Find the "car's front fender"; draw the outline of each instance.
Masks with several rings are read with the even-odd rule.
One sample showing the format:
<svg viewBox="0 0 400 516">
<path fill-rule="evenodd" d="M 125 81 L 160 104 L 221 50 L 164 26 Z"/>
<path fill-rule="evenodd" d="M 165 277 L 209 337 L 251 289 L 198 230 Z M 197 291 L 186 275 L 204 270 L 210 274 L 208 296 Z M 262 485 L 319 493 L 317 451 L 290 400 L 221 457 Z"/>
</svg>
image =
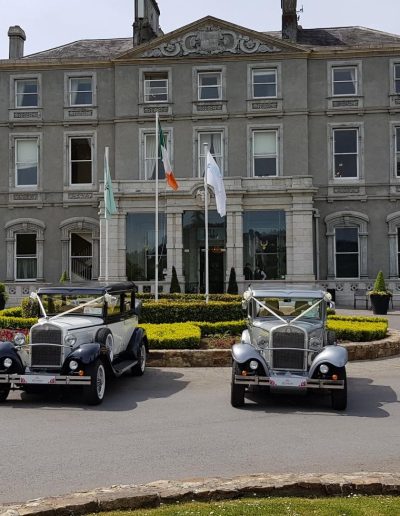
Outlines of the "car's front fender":
<svg viewBox="0 0 400 516">
<path fill-rule="evenodd" d="M 148 343 L 146 333 L 144 329 L 140 327 L 136 327 L 131 337 L 127 347 L 126 351 L 136 359 L 138 358 L 140 345 L 143 342 L 146 348 L 147 353 L 149 350 Z"/>
<path fill-rule="evenodd" d="M 341 346 L 333 345 L 329 345 L 324 348 L 315 358 L 312 363 L 309 372 L 309 377 L 312 377 L 317 367 L 323 363 L 328 363 L 336 367 L 344 367 L 348 360 L 348 354 L 347 349 Z"/>
<path fill-rule="evenodd" d="M 245 343 L 239 343 L 233 345 L 231 349 L 232 357 L 235 362 L 242 364 L 250 360 L 256 360 L 262 364 L 265 370 L 266 375 L 269 368 L 264 358 L 254 347 L 249 344 Z"/>
<path fill-rule="evenodd" d="M 66 358 L 65 363 L 70 360 L 73 359 L 80 361 L 83 365 L 87 365 L 92 363 L 100 356 L 101 350 L 101 346 L 99 342 L 89 343 L 83 344 L 77 348 L 72 351 Z"/>
<path fill-rule="evenodd" d="M 4 342 L 0 342 L 0 361 L 5 358 L 11 358 L 13 361 L 13 365 L 9 372 L 20 374 L 24 374 L 24 369 L 21 358 L 19 355 L 17 350 L 12 342 L 6 341 Z"/>
</svg>

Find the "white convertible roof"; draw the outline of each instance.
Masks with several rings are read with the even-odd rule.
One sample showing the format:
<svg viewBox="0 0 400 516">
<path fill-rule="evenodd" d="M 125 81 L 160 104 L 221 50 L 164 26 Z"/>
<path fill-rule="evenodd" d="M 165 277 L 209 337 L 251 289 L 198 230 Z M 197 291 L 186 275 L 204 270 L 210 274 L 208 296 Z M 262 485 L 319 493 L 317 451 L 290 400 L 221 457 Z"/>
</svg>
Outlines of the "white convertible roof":
<svg viewBox="0 0 400 516">
<path fill-rule="evenodd" d="M 264 289 L 248 289 L 252 291 L 254 297 L 282 298 L 302 298 L 300 299 L 309 298 L 317 299 L 322 298 L 327 293 L 321 290 L 307 289 L 278 289 L 274 290 Z"/>
</svg>

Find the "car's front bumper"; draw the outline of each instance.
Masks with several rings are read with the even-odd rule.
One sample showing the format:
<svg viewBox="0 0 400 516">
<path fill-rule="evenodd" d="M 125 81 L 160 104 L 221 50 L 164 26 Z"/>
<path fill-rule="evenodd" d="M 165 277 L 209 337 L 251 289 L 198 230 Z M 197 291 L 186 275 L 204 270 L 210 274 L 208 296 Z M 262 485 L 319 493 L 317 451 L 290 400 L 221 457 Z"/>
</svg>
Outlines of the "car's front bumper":
<svg viewBox="0 0 400 516">
<path fill-rule="evenodd" d="M 26 374 L 8 374 L 0 373 L 0 384 L 11 384 L 11 389 L 21 388 L 32 385 L 51 386 L 57 385 L 80 386 L 86 386 L 91 384 L 91 376 L 70 375 L 46 374 L 41 373 L 37 374 L 31 372 Z"/>
<path fill-rule="evenodd" d="M 254 385 L 267 386 L 278 389 L 297 389 L 301 390 L 306 389 L 327 389 L 331 390 L 336 389 L 344 389 L 345 385 L 344 380 L 315 379 L 311 379 L 307 377 L 295 376 L 290 375 L 290 376 L 281 375 L 277 376 L 239 375 L 234 375 L 234 384 L 249 386 Z"/>
</svg>

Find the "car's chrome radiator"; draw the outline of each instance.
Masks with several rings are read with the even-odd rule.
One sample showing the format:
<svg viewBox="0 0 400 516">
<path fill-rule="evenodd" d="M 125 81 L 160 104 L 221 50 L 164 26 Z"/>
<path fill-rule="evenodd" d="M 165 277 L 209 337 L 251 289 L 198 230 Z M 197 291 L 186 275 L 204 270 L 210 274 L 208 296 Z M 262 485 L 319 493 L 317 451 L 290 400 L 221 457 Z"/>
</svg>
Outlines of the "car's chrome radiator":
<svg viewBox="0 0 400 516">
<path fill-rule="evenodd" d="M 31 334 L 31 367 L 57 367 L 61 366 L 62 360 L 62 334 L 60 329 L 55 326 L 46 324 L 36 328 L 33 328 Z"/>
<path fill-rule="evenodd" d="M 305 362 L 304 347 L 305 349 L 305 333 L 296 327 L 287 326 L 276 329 L 272 334 L 272 369 L 297 370 L 303 370 Z M 285 348 L 297 348 L 295 349 L 283 349 Z"/>
</svg>

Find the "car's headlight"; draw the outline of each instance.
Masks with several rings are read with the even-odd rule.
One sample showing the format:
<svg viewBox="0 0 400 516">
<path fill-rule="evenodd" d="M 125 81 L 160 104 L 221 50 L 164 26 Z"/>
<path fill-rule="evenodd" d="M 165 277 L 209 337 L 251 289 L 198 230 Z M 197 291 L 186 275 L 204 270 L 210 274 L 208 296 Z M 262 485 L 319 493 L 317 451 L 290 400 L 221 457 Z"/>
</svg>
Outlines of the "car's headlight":
<svg viewBox="0 0 400 516">
<path fill-rule="evenodd" d="M 322 343 L 320 339 L 316 337 L 311 337 L 309 341 L 309 348 L 313 350 L 316 350 L 320 348 Z"/>
<path fill-rule="evenodd" d="M 264 331 L 257 337 L 256 342 L 257 347 L 261 348 L 265 348 L 269 346 L 269 339 L 270 337 L 269 332 Z"/>
<path fill-rule="evenodd" d="M 69 363 L 69 368 L 73 371 L 77 370 L 79 366 L 78 362 L 75 360 L 71 360 Z"/>
<path fill-rule="evenodd" d="M 324 364 L 321 364 L 319 368 L 320 372 L 323 374 L 327 374 L 329 370 L 329 369 L 328 365 Z"/>
<path fill-rule="evenodd" d="M 22 333 L 16 333 L 14 337 L 14 342 L 17 346 L 21 346 L 25 344 L 26 342 L 26 336 Z"/>
<path fill-rule="evenodd" d="M 77 339 L 75 335 L 73 334 L 67 334 L 64 339 L 65 344 L 71 346 L 71 348 L 75 344 Z"/>
<path fill-rule="evenodd" d="M 258 361 L 256 360 L 251 360 L 249 363 L 249 365 L 250 369 L 255 370 L 258 368 Z"/>
<path fill-rule="evenodd" d="M 3 360 L 3 364 L 6 369 L 8 369 L 12 366 L 13 362 L 13 360 L 12 359 L 7 357 Z"/>
</svg>

